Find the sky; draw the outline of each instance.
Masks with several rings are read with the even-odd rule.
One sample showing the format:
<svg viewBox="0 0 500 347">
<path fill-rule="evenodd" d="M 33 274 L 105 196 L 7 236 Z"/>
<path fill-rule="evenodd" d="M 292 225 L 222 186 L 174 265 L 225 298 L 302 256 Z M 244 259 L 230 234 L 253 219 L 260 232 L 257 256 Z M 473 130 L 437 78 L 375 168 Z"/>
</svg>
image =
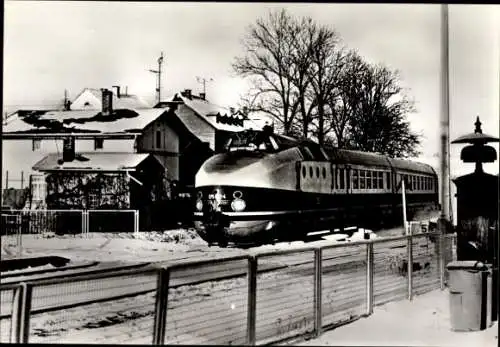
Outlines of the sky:
<svg viewBox="0 0 500 347">
<path fill-rule="evenodd" d="M 286 9 L 293 15 L 310 17 L 337 30 L 346 46 L 357 50 L 367 61 L 384 64 L 400 71 L 402 84 L 410 98 L 415 101 L 417 112 L 408 117 L 413 130 L 423 135 L 420 159 L 438 168 L 440 109 L 440 5 L 425 4 L 245 3 L 94 2 L 64 1 L 23 2 L 5 1 L 4 22 L 4 78 L 3 83 L 4 111 L 34 105 L 52 105 L 61 102 L 65 88 L 73 98 L 85 87 L 101 88 L 115 85 L 128 86 L 128 91 L 153 103 L 156 77 L 147 70 L 157 68 L 157 59 L 163 50 L 165 57 L 162 94 L 166 97 L 184 89 L 192 89 L 194 93 L 202 92 L 202 85 L 197 82 L 196 76 L 214 80 L 207 83 L 207 98 L 219 106 L 235 106 L 248 87 L 247 83 L 232 72 L 231 67 L 234 57 L 242 54 L 241 39 L 249 25 L 272 10 Z M 484 132 L 499 137 L 500 5 L 454 5 L 449 7 L 450 87 L 450 140 L 473 131 L 476 116 L 480 115 Z M 461 146 L 451 145 L 451 175 L 456 176 L 473 170 L 473 164 L 461 165 L 459 158 Z M 498 162 L 486 166 L 487 171 L 498 174 Z"/>
</svg>

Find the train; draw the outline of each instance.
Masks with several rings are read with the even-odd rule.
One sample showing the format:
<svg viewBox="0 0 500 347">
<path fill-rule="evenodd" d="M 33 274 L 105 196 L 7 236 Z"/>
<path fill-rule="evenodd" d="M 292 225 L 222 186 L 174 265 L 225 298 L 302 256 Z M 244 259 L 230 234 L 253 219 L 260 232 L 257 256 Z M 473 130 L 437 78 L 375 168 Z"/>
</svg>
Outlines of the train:
<svg viewBox="0 0 500 347">
<path fill-rule="evenodd" d="M 438 191 L 438 177 L 432 166 L 423 163 L 393 158 L 380 154 L 322 146 L 311 140 L 295 138 L 274 133 L 271 127 L 260 130 L 245 130 L 231 135 L 222 150 L 206 160 L 195 175 L 194 225 L 197 232 L 209 245 L 216 244 L 225 248 L 229 243 L 239 246 L 257 245 L 282 241 L 304 240 L 309 232 L 336 225 L 342 232 L 347 224 L 373 229 L 402 223 L 403 215 L 401 187 L 404 180 L 408 220 L 419 213 L 431 212 L 439 210 Z"/>
</svg>

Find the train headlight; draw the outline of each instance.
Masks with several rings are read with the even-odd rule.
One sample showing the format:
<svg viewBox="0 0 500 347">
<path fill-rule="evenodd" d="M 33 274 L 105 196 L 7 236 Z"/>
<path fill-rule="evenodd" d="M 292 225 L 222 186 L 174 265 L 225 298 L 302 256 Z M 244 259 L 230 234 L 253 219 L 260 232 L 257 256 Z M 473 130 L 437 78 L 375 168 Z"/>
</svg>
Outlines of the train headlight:
<svg viewBox="0 0 500 347">
<path fill-rule="evenodd" d="M 197 200 L 196 204 L 196 208 L 198 211 L 202 211 L 203 208 L 203 204 L 202 200 Z"/>
<path fill-rule="evenodd" d="M 236 198 L 232 201 L 231 206 L 232 210 L 236 212 L 238 212 L 242 211 L 246 208 L 246 204 L 244 200 L 239 198 Z"/>
</svg>

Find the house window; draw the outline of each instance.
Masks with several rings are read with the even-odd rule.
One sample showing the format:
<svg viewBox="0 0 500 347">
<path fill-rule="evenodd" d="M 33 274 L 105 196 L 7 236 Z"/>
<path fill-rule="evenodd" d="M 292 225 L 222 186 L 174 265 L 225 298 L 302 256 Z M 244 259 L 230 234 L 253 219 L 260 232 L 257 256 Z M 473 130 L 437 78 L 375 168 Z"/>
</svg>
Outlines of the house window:
<svg viewBox="0 0 500 347">
<path fill-rule="evenodd" d="M 161 131 L 157 130 L 159 131 L 156 131 L 156 148 L 161 148 Z"/>
<path fill-rule="evenodd" d="M 32 150 L 35 151 L 40 150 L 41 144 L 41 140 L 39 139 L 33 139 L 32 142 Z"/>
<path fill-rule="evenodd" d="M 96 138 L 95 140 L 94 138 L 94 148 L 95 150 L 99 149 L 103 149 L 103 145 L 104 139 L 100 138 Z"/>
<path fill-rule="evenodd" d="M 45 200 L 46 192 L 46 187 L 45 176 L 43 175 L 31 175 L 31 188 L 32 200 L 35 201 L 43 201 Z"/>
</svg>

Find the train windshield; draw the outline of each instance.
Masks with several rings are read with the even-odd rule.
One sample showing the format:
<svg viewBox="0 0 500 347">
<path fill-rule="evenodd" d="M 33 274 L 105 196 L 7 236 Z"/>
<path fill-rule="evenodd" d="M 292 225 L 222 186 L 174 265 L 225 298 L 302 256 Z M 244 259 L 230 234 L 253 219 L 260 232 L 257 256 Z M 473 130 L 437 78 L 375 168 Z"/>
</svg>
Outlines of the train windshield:
<svg viewBox="0 0 500 347">
<path fill-rule="evenodd" d="M 229 152 L 242 150 L 254 152 L 261 152 L 270 153 L 278 151 L 280 148 L 275 138 L 272 134 L 265 131 L 257 131 L 250 130 L 237 133 L 230 137 L 224 146 L 224 150 Z"/>
</svg>

